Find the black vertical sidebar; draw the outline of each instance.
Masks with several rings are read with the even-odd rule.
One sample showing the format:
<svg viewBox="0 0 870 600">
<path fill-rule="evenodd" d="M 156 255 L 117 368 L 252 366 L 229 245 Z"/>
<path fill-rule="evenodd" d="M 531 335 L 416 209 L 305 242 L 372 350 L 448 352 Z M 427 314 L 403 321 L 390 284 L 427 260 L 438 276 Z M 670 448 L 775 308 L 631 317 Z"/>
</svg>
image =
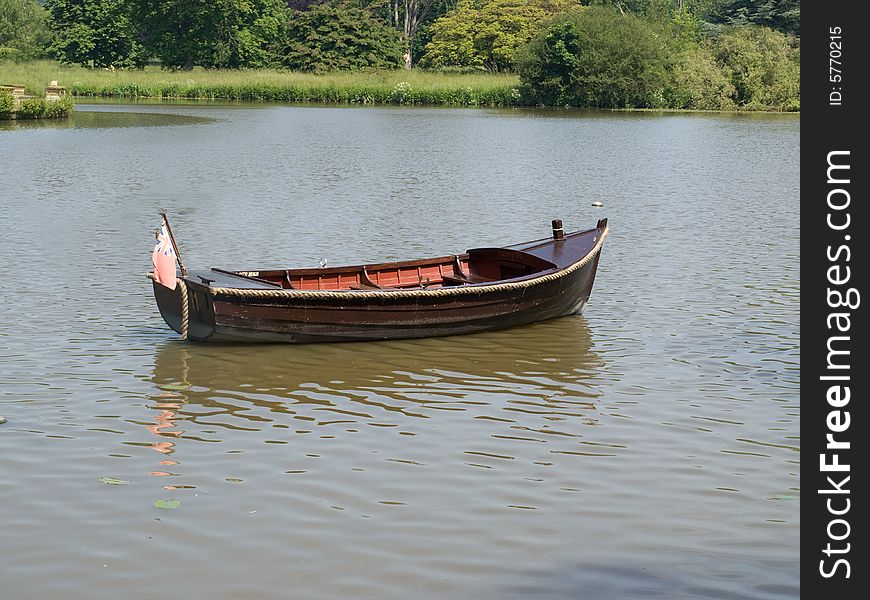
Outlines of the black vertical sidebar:
<svg viewBox="0 0 870 600">
<path fill-rule="evenodd" d="M 866 596 L 868 533 L 866 529 L 867 494 L 857 491 L 868 489 L 868 473 L 858 455 L 868 455 L 867 381 L 870 376 L 870 365 L 865 357 L 868 346 L 866 319 L 870 295 L 864 296 L 868 267 L 866 245 L 870 225 L 864 205 L 868 202 L 866 182 L 870 175 L 867 153 L 870 117 L 870 96 L 867 92 L 870 26 L 859 14 L 860 2 L 802 2 L 801 37 L 801 518 L 801 590 L 803 597 L 844 600 Z"/>
</svg>

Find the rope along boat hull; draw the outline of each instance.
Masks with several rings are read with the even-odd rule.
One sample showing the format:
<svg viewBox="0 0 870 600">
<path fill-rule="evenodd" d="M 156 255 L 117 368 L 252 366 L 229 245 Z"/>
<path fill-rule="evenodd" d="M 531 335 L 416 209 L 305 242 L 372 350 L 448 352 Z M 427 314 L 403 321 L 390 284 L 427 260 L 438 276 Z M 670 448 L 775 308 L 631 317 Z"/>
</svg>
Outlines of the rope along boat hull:
<svg viewBox="0 0 870 600">
<path fill-rule="evenodd" d="M 209 270 L 192 272 L 179 280 L 174 290 L 153 281 L 154 295 L 163 318 L 170 327 L 189 340 L 221 342 L 282 342 L 297 343 L 384 340 L 453 335 L 507 328 L 578 313 L 584 309 L 592 290 L 604 238 L 608 232 L 606 218 L 593 229 L 564 234 L 554 221 L 554 237 L 503 248 L 477 248 L 462 254 L 423 260 L 332 268 L 244 271 Z"/>
</svg>

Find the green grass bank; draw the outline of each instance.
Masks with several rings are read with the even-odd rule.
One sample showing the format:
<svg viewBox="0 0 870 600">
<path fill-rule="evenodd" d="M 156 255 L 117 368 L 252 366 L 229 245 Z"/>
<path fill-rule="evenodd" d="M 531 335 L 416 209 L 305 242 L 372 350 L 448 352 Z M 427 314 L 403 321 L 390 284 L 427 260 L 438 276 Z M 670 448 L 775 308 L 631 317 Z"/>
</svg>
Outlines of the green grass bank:
<svg viewBox="0 0 870 600">
<path fill-rule="evenodd" d="M 152 66 L 139 70 L 96 70 L 44 61 L 11 62 L 0 63 L 0 83 L 22 83 L 30 93 L 40 90 L 51 80 L 56 80 L 77 97 L 151 98 L 184 98 L 189 99 L 378 104 L 404 104 L 470 106 L 514 106 L 523 104 L 517 75 L 488 73 L 458 74 L 412 70 L 340 72 L 322 75 L 263 69 L 253 70 L 218 70 L 168 71 Z"/>
</svg>

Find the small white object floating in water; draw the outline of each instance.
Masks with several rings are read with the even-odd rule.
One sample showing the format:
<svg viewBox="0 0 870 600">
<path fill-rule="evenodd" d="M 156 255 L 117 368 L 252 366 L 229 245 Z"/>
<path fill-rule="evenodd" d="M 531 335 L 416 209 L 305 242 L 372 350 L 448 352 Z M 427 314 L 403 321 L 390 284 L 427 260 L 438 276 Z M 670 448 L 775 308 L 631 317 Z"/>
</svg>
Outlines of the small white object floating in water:
<svg viewBox="0 0 870 600">
<path fill-rule="evenodd" d="M 0 417 L 0 424 L 4 424 L 6 422 L 6 418 L 1 416 Z"/>
<path fill-rule="evenodd" d="M 599 201 L 596 201 L 591 204 L 592 207 L 603 207 L 603 202 Z"/>
<path fill-rule="evenodd" d="M 322 257 L 319 262 L 320 266 L 320 268 L 325 268 L 326 264 L 327 266 L 328 261 L 326 258 Z"/>
</svg>

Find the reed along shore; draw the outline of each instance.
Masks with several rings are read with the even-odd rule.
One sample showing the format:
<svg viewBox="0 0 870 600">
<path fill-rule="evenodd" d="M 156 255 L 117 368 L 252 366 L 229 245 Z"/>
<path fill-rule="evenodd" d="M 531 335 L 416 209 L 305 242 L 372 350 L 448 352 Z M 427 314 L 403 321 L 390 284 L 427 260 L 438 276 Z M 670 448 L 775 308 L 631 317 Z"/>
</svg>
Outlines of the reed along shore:
<svg viewBox="0 0 870 600">
<path fill-rule="evenodd" d="M 446 73 L 417 70 L 339 72 L 326 74 L 314 74 L 265 69 L 237 70 L 209 70 L 197 68 L 191 71 L 168 71 L 152 65 L 141 70 L 116 70 L 94 69 L 65 65 L 48 60 L 0 64 L 0 80 L 22 83 L 29 89 L 40 89 L 48 80 L 58 80 L 76 97 L 146 98 L 343 103 L 370 104 L 406 104 L 462 106 L 519 106 L 524 104 L 519 88 L 519 78 L 514 74 L 484 73 Z"/>
</svg>

